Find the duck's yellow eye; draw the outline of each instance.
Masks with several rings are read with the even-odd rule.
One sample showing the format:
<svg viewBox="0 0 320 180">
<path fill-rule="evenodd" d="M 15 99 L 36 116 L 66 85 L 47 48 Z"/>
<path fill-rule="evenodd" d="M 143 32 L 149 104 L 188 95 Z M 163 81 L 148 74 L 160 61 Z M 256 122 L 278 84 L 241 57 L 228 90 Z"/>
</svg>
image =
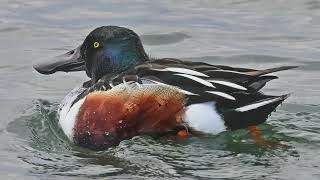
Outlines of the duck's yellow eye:
<svg viewBox="0 0 320 180">
<path fill-rule="evenodd" d="M 94 42 L 93 46 L 95 47 L 93 48 L 97 48 L 100 47 L 100 43 L 98 42 Z"/>
</svg>

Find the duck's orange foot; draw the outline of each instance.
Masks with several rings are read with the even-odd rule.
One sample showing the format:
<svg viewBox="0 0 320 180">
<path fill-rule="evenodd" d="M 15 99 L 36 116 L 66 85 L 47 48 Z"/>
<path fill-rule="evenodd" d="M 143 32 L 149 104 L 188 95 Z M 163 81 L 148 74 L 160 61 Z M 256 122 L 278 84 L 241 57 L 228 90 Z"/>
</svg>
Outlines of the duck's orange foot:
<svg viewBox="0 0 320 180">
<path fill-rule="evenodd" d="M 248 129 L 249 133 L 254 139 L 254 143 L 260 145 L 270 145 L 270 142 L 269 142 L 262 137 L 264 136 L 262 136 L 260 128 L 256 126 L 249 126 Z"/>
<path fill-rule="evenodd" d="M 180 130 L 177 134 L 177 136 L 176 134 L 177 138 L 185 138 L 189 137 L 189 133 L 185 128 L 184 130 Z"/>
<path fill-rule="evenodd" d="M 163 136 L 159 139 L 167 141 L 168 140 L 175 141 L 181 139 L 183 139 L 189 137 L 190 134 L 189 133 L 187 129 L 184 129 L 179 131 L 175 134 L 168 135 L 164 136 Z"/>
</svg>

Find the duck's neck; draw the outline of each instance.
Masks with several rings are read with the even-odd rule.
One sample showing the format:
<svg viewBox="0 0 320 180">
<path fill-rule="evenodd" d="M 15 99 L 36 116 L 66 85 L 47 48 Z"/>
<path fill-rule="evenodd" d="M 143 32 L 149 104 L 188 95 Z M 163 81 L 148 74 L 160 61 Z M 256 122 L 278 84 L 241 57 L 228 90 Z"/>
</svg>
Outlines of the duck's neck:
<svg viewBox="0 0 320 180">
<path fill-rule="evenodd" d="M 120 73 L 129 69 L 148 60 L 149 59 L 142 46 L 141 47 L 118 44 L 117 44 L 109 46 L 106 50 L 108 55 L 111 61 L 112 66 L 111 73 L 115 74 Z"/>
</svg>

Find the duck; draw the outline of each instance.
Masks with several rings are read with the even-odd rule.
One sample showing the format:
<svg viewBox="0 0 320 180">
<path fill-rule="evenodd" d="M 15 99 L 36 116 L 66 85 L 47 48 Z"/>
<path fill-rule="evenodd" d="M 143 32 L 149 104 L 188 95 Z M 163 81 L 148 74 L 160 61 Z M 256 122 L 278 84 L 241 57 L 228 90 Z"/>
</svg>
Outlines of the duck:
<svg viewBox="0 0 320 180">
<path fill-rule="evenodd" d="M 57 72 L 66 72 L 85 71 L 90 80 L 77 87 L 66 96 L 60 105 L 58 112 L 59 124 L 70 141 L 80 146 L 92 149 L 101 150 L 116 146 L 122 141 L 141 135 L 147 135 L 158 137 L 173 135 L 188 136 L 200 134 L 211 134 L 216 135 L 222 132 L 254 127 L 265 122 L 271 114 L 290 94 L 286 94 L 277 96 L 264 94 L 261 90 L 269 81 L 279 78 L 271 73 L 295 68 L 298 66 L 284 66 L 260 70 L 240 67 L 232 67 L 224 65 L 215 65 L 203 62 L 195 62 L 173 58 L 165 58 L 157 59 L 149 57 L 145 51 L 140 37 L 132 30 L 124 27 L 114 26 L 103 26 L 95 29 L 88 34 L 80 46 L 64 54 L 33 65 L 34 69 L 38 72 L 45 75 L 53 74 Z"/>
</svg>

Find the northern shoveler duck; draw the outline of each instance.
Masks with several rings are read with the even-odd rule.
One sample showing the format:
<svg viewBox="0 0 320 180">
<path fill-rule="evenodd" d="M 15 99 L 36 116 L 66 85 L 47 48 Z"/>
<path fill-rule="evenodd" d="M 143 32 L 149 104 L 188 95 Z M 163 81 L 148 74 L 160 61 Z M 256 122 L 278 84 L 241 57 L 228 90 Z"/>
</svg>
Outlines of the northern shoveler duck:
<svg viewBox="0 0 320 180">
<path fill-rule="evenodd" d="M 297 66 L 286 66 L 262 70 L 232 67 L 221 65 L 212 65 L 207 63 L 186 61 L 172 58 L 150 59 L 146 53 L 139 37 L 134 31 L 123 27 L 109 26 L 103 26 L 93 30 L 79 47 L 62 55 L 52 59 L 48 62 L 34 65 L 35 70 L 43 74 L 50 74 L 60 71 L 68 72 L 84 70 L 91 79 L 80 87 L 72 91 L 64 100 L 59 111 L 59 123 L 65 133 L 71 141 L 82 146 L 94 149 L 104 149 L 118 144 L 122 140 L 131 138 L 137 135 L 147 134 L 160 136 L 172 133 L 183 136 L 196 132 L 216 134 L 226 130 L 235 130 L 261 124 L 266 121 L 271 112 L 288 97 L 288 95 L 272 96 L 263 94 L 259 91 L 269 81 L 277 78 L 269 73 L 295 68 Z"/>
</svg>

